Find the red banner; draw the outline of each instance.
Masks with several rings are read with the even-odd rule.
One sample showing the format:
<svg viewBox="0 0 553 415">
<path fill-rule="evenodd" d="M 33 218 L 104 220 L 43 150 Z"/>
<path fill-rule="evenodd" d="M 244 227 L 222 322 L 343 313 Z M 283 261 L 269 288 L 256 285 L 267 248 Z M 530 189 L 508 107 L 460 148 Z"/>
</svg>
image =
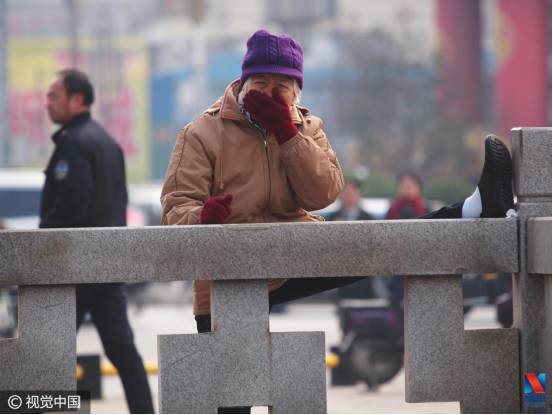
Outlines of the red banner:
<svg viewBox="0 0 553 415">
<path fill-rule="evenodd" d="M 438 0 L 436 4 L 437 8 L 437 21 L 439 41 L 437 99 L 441 112 L 445 116 L 473 122 L 481 121 L 482 88 L 481 47 L 481 23 L 480 0 Z"/>
<path fill-rule="evenodd" d="M 497 32 L 495 90 L 496 114 L 496 122 L 499 132 L 507 137 L 511 136 L 509 130 L 514 127 L 546 126 L 551 125 L 550 109 L 551 73 L 550 65 L 551 55 L 550 37 L 551 33 L 551 0 L 499 0 L 497 4 L 497 17 L 496 24 Z"/>
</svg>

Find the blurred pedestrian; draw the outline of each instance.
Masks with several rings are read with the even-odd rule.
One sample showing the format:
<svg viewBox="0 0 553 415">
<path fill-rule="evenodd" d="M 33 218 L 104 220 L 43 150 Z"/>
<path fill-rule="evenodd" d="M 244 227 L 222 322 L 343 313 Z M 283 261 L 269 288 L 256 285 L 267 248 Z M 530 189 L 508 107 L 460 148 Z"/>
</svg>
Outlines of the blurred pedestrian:
<svg viewBox="0 0 553 415">
<path fill-rule="evenodd" d="M 412 219 L 423 216 L 429 212 L 428 206 L 423 196 L 423 184 L 421 178 L 414 172 L 406 171 L 399 174 L 397 178 L 397 192 L 396 197 L 392 200 L 391 205 L 386 215 L 386 219 Z M 403 300 L 403 276 L 391 276 L 389 281 L 389 299 L 394 306 L 400 306 Z"/>
<path fill-rule="evenodd" d="M 322 120 L 312 114 L 307 108 L 299 106 L 303 84 L 303 52 L 299 43 L 289 36 L 273 34 L 263 29 L 255 32 L 248 40 L 240 78 L 232 82 L 221 97 L 201 115 L 183 128 L 178 135 L 165 178 L 161 199 L 163 210 L 162 225 L 222 224 L 227 223 L 308 222 L 323 220 L 308 211 L 322 209 L 334 201 L 344 185 L 340 165 L 325 133 Z M 511 182 L 511 163 L 508 151 L 498 140 L 486 140 L 487 161 L 477 191 L 465 201 L 432 213 L 432 217 L 445 218 L 504 216 L 513 203 L 512 193 L 503 192 Z M 276 279 L 269 282 L 269 303 L 272 305 L 300 298 L 357 281 L 358 277 L 342 278 L 312 278 Z M 210 281 L 194 281 L 193 307 L 199 333 L 211 330 L 210 307 Z M 225 408 L 225 410 L 249 412 L 249 408 Z M 494 152 L 487 152 L 493 146 Z"/>
<path fill-rule="evenodd" d="M 331 213 L 327 219 L 331 221 L 372 220 L 375 218 L 370 213 L 364 210 L 360 203 L 362 194 L 362 185 L 357 179 L 351 178 L 345 179 L 344 187 L 340 194 L 339 193 L 340 206 L 339 210 Z"/>
<path fill-rule="evenodd" d="M 55 148 L 45 171 L 46 178 L 41 201 L 40 228 L 64 228 L 126 226 L 127 193 L 123 152 L 119 146 L 100 124 L 91 118 L 90 108 L 94 101 L 94 89 L 87 75 L 75 69 L 66 69 L 57 73 L 47 92 L 47 111 L 52 122 L 60 126 L 53 136 Z M 76 286 L 77 328 L 81 325 L 85 313 L 89 312 L 100 336 L 106 354 L 117 369 L 122 381 L 130 413 L 153 413 L 152 399 L 142 359 L 135 346 L 132 331 L 128 320 L 124 283 L 108 284 L 81 284 Z"/>
<path fill-rule="evenodd" d="M 406 171 L 399 174 L 397 180 L 397 195 L 392 201 L 388 212 L 385 219 L 413 219 L 427 214 L 430 210 L 423 196 L 423 183 L 419 176 L 413 172 Z"/>
</svg>

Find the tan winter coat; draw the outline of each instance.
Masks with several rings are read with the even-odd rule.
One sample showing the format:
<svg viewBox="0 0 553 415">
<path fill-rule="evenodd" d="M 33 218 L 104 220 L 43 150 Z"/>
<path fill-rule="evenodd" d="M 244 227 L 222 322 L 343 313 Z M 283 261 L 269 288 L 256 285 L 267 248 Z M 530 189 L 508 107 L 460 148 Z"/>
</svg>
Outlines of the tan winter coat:
<svg viewBox="0 0 553 415">
<path fill-rule="evenodd" d="M 162 225 L 191 225 L 200 223 L 200 212 L 204 203 L 209 197 L 229 193 L 233 193 L 232 212 L 225 223 L 302 222 L 323 220 L 307 211 L 321 209 L 333 202 L 343 187 L 343 177 L 340 165 L 324 133 L 321 119 L 311 115 L 307 109 L 296 106 L 292 107 L 292 118 L 300 132 L 286 143 L 280 146 L 273 135 L 265 136 L 246 119 L 240 111 L 236 98 L 240 81 L 235 81 L 227 87 L 224 95 L 199 117 L 184 127 L 178 135 L 164 183 L 161 198 L 163 210 Z M 194 314 L 199 315 L 210 314 L 210 281 L 195 281 L 193 294 Z M 270 280 L 269 289 L 275 289 L 283 284 L 285 279 Z"/>
</svg>

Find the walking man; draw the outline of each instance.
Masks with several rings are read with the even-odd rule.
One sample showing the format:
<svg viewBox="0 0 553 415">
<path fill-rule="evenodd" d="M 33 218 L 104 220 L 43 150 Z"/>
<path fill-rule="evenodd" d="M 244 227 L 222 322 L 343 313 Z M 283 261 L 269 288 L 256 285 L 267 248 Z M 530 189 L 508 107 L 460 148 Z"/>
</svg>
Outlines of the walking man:
<svg viewBox="0 0 553 415">
<path fill-rule="evenodd" d="M 40 228 L 60 228 L 126 226 L 127 194 L 123 151 L 102 126 L 91 118 L 90 108 L 94 101 L 94 89 L 87 75 L 75 69 L 66 69 L 59 72 L 48 89 L 46 108 L 51 121 L 61 127 L 52 137 L 56 146 L 45 171 L 46 178 L 41 200 Z M 82 284 L 76 286 L 77 329 L 86 312 L 90 312 L 93 321 L 99 333 L 106 355 L 118 370 L 123 384 L 130 413 L 153 413 L 153 405 L 143 362 L 134 344 L 133 335 L 128 319 L 124 284 L 120 283 L 104 284 Z"/>
</svg>

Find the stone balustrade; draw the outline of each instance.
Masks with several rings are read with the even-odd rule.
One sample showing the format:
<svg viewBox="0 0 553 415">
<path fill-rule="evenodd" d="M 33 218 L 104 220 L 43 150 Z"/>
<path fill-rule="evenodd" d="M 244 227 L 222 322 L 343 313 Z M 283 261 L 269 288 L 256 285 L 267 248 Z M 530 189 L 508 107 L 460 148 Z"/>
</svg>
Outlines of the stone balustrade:
<svg viewBox="0 0 553 415">
<path fill-rule="evenodd" d="M 528 412 L 521 386 L 525 372 L 545 372 L 551 380 L 551 128 L 513 130 L 513 151 L 518 218 L 457 220 L 424 220 L 275 224 L 33 230 L 0 232 L 0 284 L 19 284 L 19 338 L 0 341 L 0 390 L 75 390 L 76 345 L 74 284 L 87 283 L 198 280 L 213 280 L 212 301 L 212 333 L 158 336 L 160 411 L 170 413 L 215 413 L 220 406 L 269 406 L 273 413 L 322 413 L 326 411 L 324 352 L 324 332 L 276 333 L 269 332 L 267 278 L 279 278 L 406 275 L 405 298 L 406 398 L 408 402 L 459 401 L 463 412 Z M 514 274 L 514 326 L 509 329 L 463 330 L 462 274 L 470 272 L 506 272 Z M 547 382 L 548 407 L 551 412 L 551 382 Z"/>
</svg>

